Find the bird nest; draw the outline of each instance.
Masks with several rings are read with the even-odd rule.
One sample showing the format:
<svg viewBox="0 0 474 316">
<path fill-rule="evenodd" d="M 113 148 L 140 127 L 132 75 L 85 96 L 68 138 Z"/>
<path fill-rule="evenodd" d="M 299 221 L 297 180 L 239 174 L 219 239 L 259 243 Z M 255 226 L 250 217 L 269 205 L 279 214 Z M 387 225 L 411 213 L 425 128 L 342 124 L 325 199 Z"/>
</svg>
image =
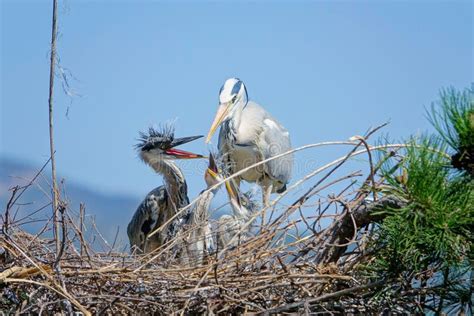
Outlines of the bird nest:
<svg viewBox="0 0 474 316">
<path fill-rule="evenodd" d="M 400 201 L 387 197 L 378 198 L 374 193 L 384 180 L 374 178 L 379 166 L 372 164 L 371 152 L 382 147 L 390 154 L 390 150 L 401 146 L 392 145 L 375 147 L 367 144 L 366 137 L 358 137 L 346 142 L 333 142 L 351 146 L 351 150 L 342 157 L 313 171 L 289 187 L 287 192 L 277 196 L 270 206 L 255 213 L 254 221 L 260 223 L 256 233 L 241 239 L 237 245 L 212 252 L 202 264 L 183 263 L 176 254 L 176 247 L 181 241 L 179 235 L 154 251 L 146 254 L 133 254 L 116 251 L 113 245 L 104 251 L 98 251 L 85 236 L 84 212 L 74 215 L 65 204 L 60 201 L 58 222 L 60 235 L 56 238 L 46 238 L 44 234 L 51 230 L 54 223 L 50 222 L 34 235 L 24 231 L 10 219 L 17 198 L 29 187 L 14 188 L 5 212 L 0 244 L 2 251 L 0 258 L 2 295 L 0 299 L 0 309 L 6 313 L 65 313 L 80 312 L 84 314 L 185 314 L 254 313 L 275 314 L 288 312 L 355 313 L 369 313 L 382 310 L 381 303 L 369 294 L 382 284 L 364 276 L 359 267 L 371 261 L 367 251 L 372 235 L 371 225 L 381 219 L 379 215 L 374 215 L 374 210 L 399 205 Z M 335 173 L 353 157 L 362 154 L 369 156 L 368 174 L 356 185 L 354 179 L 361 176 L 360 172 L 350 172 L 340 176 Z M 280 202 L 281 198 L 310 179 L 318 179 L 290 205 L 283 206 Z M 321 196 L 329 188 L 339 188 L 338 192 Z M 321 146 L 317 144 L 302 147 L 295 150 Z"/>
</svg>

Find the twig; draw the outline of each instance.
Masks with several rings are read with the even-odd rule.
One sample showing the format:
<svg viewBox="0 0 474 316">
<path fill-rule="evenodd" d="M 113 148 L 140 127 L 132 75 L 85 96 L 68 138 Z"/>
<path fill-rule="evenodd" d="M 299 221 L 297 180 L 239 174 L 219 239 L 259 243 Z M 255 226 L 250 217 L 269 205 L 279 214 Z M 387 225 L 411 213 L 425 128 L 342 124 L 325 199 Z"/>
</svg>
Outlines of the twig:
<svg viewBox="0 0 474 316">
<path fill-rule="evenodd" d="M 8 239 L 9 233 L 9 211 L 11 208 L 17 192 L 18 192 L 19 188 L 18 186 L 15 186 L 10 197 L 10 198 L 7 203 L 4 215 L 2 228 L 3 234 L 5 234 L 7 237 Z"/>
<path fill-rule="evenodd" d="M 264 164 L 268 162 L 296 152 L 311 148 L 332 145 L 354 145 L 357 143 L 346 141 L 335 141 L 331 142 L 324 142 L 306 145 L 293 149 L 281 154 L 273 156 L 269 158 L 256 163 L 241 170 L 225 178 L 201 193 L 202 195 L 206 192 L 211 191 L 217 188 L 226 182 L 248 171 L 249 170 Z M 149 234 L 148 238 L 161 231 L 165 227 L 179 216 L 185 211 L 192 207 L 200 198 L 199 196 L 196 198 L 178 212 L 166 222 Z"/>
<path fill-rule="evenodd" d="M 84 234 L 84 223 L 85 207 L 83 203 L 80 203 L 80 213 L 79 217 L 80 221 L 79 226 L 79 238 L 81 239 L 80 248 L 80 254 L 81 258 L 83 257 L 84 247 L 85 247 Z"/>
<path fill-rule="evenodd" d="M 66 220 L 64 214 L 66 208 L 63 204 L 59 206 L 59 211 L 61 215 L 61 216 L 62 238 L 61 239 L 60 248 L 55 261 L 53 265 L 54 269 L 57 270 L 59 269 L 59 264 L 64 252 L 67 236 L 67 231 Z"/>
<path fill-rule="evenodd" d="M 38 172 L 37 172 L 33 178 L 31 178 L 27 185 L 26 185 L 21 188 L 22 190 L 15 198 L 13 202 L 11 204 L 12 207 L 23 194 L 34 182 L 43 171 L 50 161 L 51 160 L 51 156 L 42 166 Z"/>
<path fill-rule="evenodd" d="M 49 129 L 50 151 L 52 178 L 53 212 L 54 231 L 56 246 L 56 252 L 58 256 L 60 252 L 60 244 L 58 214 L 58 196 L 59 194 L 56 179 L 55 151 L 54 146 L 53 110 L 54 83 L 56 59 L 56 47 L 57 25 L 57 0 L 53 0 L 52 30 L 51 41 L 50 68 L 49 95 L 48 105 L 49 107 Z"/>
<path fill-rule="evenodd" d="M 372 159 L 372 155 L 370 150 L 370 146 L 368 144 L 366 140 L 366 137 L 355 136 L 354 138 L 359 139 L 363 144 L 366 147 L 369 161 L 370 170 L 369 179 L 370 179 L 372 183 L 372 187 L 373 197 L 374 201 L 377 201 L 377 196 L 375 184 L 375 171 Z"/>
<path fill-rule="evenodd" d="M 91 313 L 85 308 L 76 300 L 66 293 L 63 292 L 56 289 L 56 288 L 49 285 L 45 283 L 37 282 L 36 281 L 21 279 L 7 278 L 3 280 L 6 283 L 28 283 L 33 284 L 50 289 L 51 290 L 61 296 L 69 300 L 83 313 L 87 316 L 91 316 Z"/>
<path fill-rule="evenodd" d="M 289 304 L 276 308 L 266 310 L 263 315 L 277 314 L 303 306 L 306 304 L 310 304 L 330 299 L 334 299 L 342 296 L 363 290 L 376 287 L 383 285 L 385 281 L 378 281 L 366 285 L 354 287 L 327 294 L 311 299 L 306 299 L 300 302 Z"/>
</svg>

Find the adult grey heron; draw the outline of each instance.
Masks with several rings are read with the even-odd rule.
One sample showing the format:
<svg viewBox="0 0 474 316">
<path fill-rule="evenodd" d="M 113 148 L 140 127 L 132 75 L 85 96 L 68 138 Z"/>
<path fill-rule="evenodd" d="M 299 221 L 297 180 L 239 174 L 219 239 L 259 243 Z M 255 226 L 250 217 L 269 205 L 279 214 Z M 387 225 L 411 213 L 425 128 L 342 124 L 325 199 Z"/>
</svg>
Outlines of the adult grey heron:
<svg viewBox="0 0 474 316">
<path fill-rule="evenodd" d="M 150 233 L 167 222 L 170 218 L 176 214 L 177 210 L 189 204 L 189 199 L 187 193 L 187 186 L 185 178 L 182 172 L 173 160 L 178 159 L 189 159 L 204 158 L 201 155 L 181 150 L 175 147 L 195 140 L 204 136 L 196 136 L 180 138 L 175 138 L 174 134 L 174 130 L 171 126 L 167 126 L 159 130 L 150 128 L 147 133 L 140 133 L 139 143 L 136 146 L 141 159 L 158 173 L 163 175 L 164 185 L 158 187 L 149 192 L 143 201 L 138 207 L 127 228 L 131 249 L 135 247 L 146 253 L 151 251 L 157 248 L 170 238 L 176 234 L 177 230 L 176 226 L 186 218 L 190 213 L 185 214 L 169 224 L 158 233 L 149 238 L 147 238 Z"/>
<path fill-rule="evenodd" d="M 253 101 L 249 101 L 246 86 L 239 78 L 231 78 L 226 80 L 220 90 L 219 97 L 219 107 L 206 139 L 207 144 L 219 126 L 222 126 L 220 130 L 218 146 L 220 154 L 226 159 L 226 164 L 232 174 L 265 159 L 286 152 L 292 148 L 288 131 L 262 107 Z M 270 161 L 263 165 L 250 169 L 235 179 L 239 188 L 241 179 L 250 182 L 255 182 L 261 185 L 264 205 L 268 205 L 271 192 L 283 193 L 291 176 L 293 160 L 292 155 L 287 155 Z"/>
</svg>

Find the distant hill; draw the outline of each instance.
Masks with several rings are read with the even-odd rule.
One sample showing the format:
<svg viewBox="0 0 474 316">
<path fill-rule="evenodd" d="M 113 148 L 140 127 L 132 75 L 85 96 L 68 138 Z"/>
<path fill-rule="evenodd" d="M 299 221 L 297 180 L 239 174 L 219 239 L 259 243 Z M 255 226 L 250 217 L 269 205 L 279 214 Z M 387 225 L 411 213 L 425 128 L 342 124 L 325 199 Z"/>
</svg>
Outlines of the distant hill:
<svg viewBox="0 0 474 316">
<path fill-rule="evenodd" d="M 69 205 L 73 211 L 79 212 L 79 203 L 84 203 L 86 207 L 86 214 L 89 218 L 94 217 L 97 225 L 102 235 L 110 242 L 112 242 L 119 227 L 119 231 L 117 243 L 125 245 L 129 243 L 126 234 L 126 226 L 136 208 L 141 201 L 141 197 L 128 196 L 103 193 L 75 182 L 73 179 L 66 179 L 61 187 L 65 190 L 63 195 L 69 201 Z M 40 169 L 42 166 L 34 166 L 30 164 L 7 157 L 0 157 L 0 204 L 1 212 L 3 213 L 7 202 L 11 194 L 8 190 L 15 185 L 24 185 L 28 183 Z M 47 204 L 49 200 L 46 194 L 50 194 L 50 168 L 49 166 L 43 171 L 43 175 L 38 178 L 36 186 L 29 188 L 19 200 L 15 208 L 15 213 L 18 209 L 17 219 L 18 219 Z M 44 219 L 51 215 L 51 207 L 46 207 L 44 210 L 34 215 L 33 219 Z M 24 228 L 34 233 L 44 223 L 27 223 Z M 58 175 L 58 179 L 62 179 L 61 175 Z"/>
</svg>

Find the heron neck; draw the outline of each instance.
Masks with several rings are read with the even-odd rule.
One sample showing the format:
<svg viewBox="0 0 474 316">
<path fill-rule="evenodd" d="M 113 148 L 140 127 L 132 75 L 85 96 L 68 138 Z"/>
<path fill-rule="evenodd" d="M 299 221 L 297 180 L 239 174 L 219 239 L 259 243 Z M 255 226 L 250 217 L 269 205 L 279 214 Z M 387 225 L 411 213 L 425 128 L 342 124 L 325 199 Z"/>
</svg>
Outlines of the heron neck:
<svg viewBox="0 0 474 316">
<path fill-rule="evenodd" d="M 235 202 L 231 201 L 231 203 L 230 203 L 235 217 L 246 220 L 250 218 L 250 212 L 244 207 L 243 206 L 239 207 Z"/>
<path fill-rule="evenodd" d="M 229 125 L 233 132 L 236 133 L 238 130 L 241 123 L 242 112 L 247 104 L 247 102 L 240 102 L 236 107 L 233 112 L 229 121 Z"/>
<path fill-rule="evenodd" d="M 176 197 L 176 201 L 177 205 L 182 203 L 183 201 L 188 199 L 187 196 L 187 186 L 185 178 L 181 170 L 174 162 L 164 160 L 164 167 L 165 171 L 163 174 L 168 187 L 168 191 L 171 195 L 171 198 Z"/>
<path fill-rule="evenodd" d="M 218 190 L 217 188 L 214 189 L 209 191 L 205 191 L 201 192 L 199 199 L 197 202 L 196 206 L 196 210 L 193 215 L 194 219 L 195 224 L 196 223 L 200 221 L 204 221 L 208 219 L 210 205 L 215 195 Z"/>
<path fill-rule="evenodd" d="M 145 162 L 151 166 L 155 171 L 163 176 L 168 195 L 173 203 L 178 208 L 182 207 L 188 204 L 187 190 L 187 186 L 185 178 L 181 170 L 173 161 L 164 159 L 145 159 L 148 157 L 143 157 Z"/>
</svg>

